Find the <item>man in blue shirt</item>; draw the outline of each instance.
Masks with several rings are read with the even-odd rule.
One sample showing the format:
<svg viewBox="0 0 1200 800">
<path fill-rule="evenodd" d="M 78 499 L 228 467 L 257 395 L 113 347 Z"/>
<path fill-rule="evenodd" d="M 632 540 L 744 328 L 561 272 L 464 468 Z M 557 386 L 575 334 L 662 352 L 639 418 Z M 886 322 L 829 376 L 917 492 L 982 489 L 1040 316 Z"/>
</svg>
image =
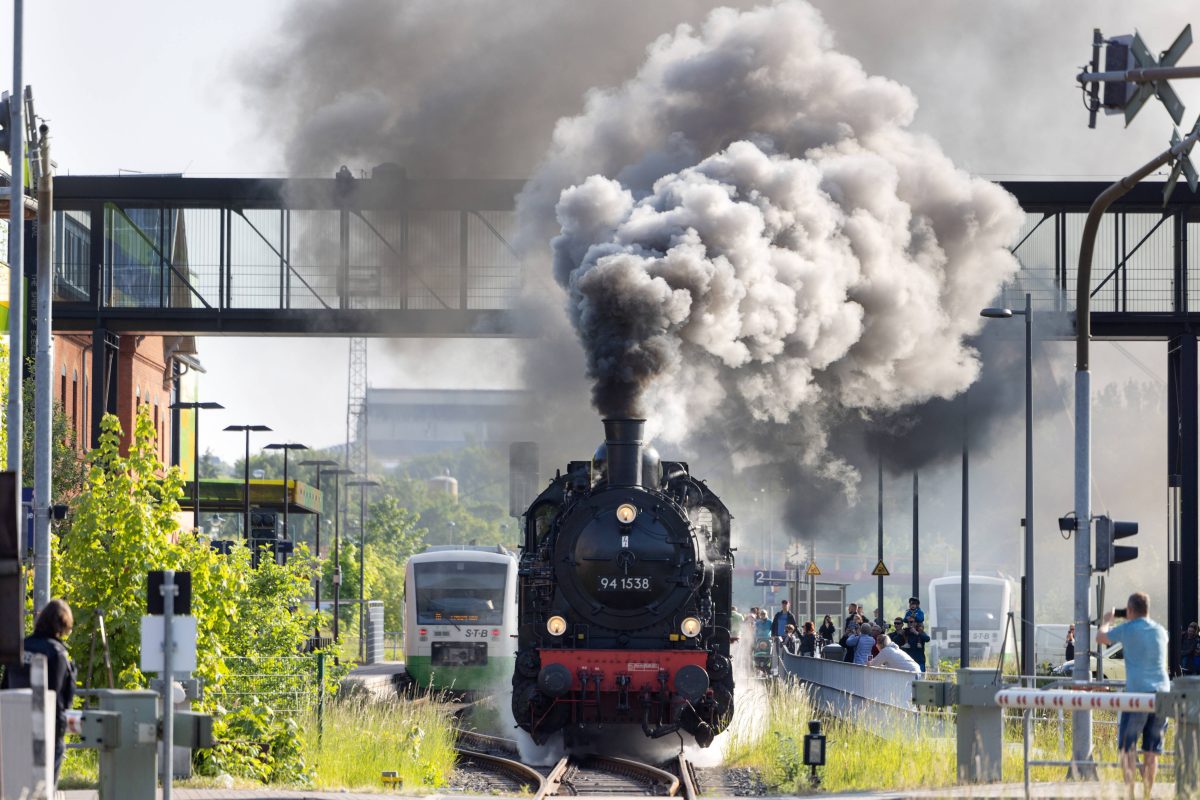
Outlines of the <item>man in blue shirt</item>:
<svg viewBox="0 0 1200 800">
<path fill-rule="evenodd" d="M 1145 593 L 1139 592 L 1129 596 L 1126 609 L 1127 622 L 1110 629 L 1115 614 L 1111 611 L 1104 614 L 1097 636 L 1097 642 L 1102 645 L 1120 642 L 1123 646 L 1126 671 L 1126 692 L 1150 693 L 1171 688 L 1167 668 L 1168 635 L 1161 626 L 1149 619 L 1149 598 Z M 1118 747 L 1126 784 L 1132 797 L 1134 776 L 1138 766 L 1135 747 L 1140 734 L 1145 763 L 1143 775 L 1146 797 L 1150 797 L 1156 773 L 1158 755 L 1162 752 L 1167 715 L 1130 712 L 1122 712 L 1119 719 L 1118 734 Z"/>
</svg>

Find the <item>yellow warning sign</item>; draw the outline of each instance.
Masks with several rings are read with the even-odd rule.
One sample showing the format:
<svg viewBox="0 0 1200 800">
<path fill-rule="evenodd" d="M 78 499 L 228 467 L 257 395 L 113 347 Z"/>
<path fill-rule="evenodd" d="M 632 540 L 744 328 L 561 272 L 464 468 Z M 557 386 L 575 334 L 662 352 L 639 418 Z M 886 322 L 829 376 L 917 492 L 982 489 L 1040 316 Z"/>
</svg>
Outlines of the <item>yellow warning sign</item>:
<svg viewBox="0 0 1200 800">
<path fill-rule="evenodd" d="M 819 576 L 822 574 L 820 569 L 814 561 L 809 564 L 806 570 L 806 576 Z"/>
<path fill-rule="evenodd" d="M 889 576 L 890 573 L 882 559 L 877 564 L 872 572 L 872 576 Z"/>
</svg>

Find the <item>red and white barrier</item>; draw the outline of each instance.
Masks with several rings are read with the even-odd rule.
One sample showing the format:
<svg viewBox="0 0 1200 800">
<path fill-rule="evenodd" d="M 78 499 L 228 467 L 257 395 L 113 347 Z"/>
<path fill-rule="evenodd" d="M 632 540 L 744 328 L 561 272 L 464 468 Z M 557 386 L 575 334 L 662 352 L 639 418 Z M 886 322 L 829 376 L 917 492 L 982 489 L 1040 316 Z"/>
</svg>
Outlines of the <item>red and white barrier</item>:
<svg viewBox="0 0 1200 800">
<path fill-rule="evenodd" d="M 1156 704 L 1155 693 L 1109 692 L 1061 690 L 1008 689 L 997 692 L 996 701 L 1001 707 L 1018 708 L 1053 708 L 1073 710 L 1104 710 L 1154 713 Z"/>
</svg>

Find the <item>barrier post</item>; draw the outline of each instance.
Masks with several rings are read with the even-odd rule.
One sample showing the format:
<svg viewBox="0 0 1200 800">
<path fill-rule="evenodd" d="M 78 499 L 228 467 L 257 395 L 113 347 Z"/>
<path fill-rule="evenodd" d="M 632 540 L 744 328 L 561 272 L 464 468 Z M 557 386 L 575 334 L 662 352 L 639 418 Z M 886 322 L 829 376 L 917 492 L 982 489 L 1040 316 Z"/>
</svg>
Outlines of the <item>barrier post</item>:
<svg viewBox="0 0 1200 800">
<path fill-rule="evenodd" d="M 1175 762 L 1176 778 L 1176 797 L 1191 800 L 1200 799 L 1200 676 L 1179 676 L 1173 681 L 1169 696 L 1177 721 Z M 1168 695 L 1165 691 L 1160 697 Z"/>
<path fill-rule="evenodd" d="M 995 670 L 990 668 L 962 668 L 957 673 L 958 704 L 957 719 L 957 771 L 959 781 L 972 783 L 995 782 L 1001 780 L 1003 744 L 1002 710 L 995 702 L 997 687 Z"/>
</svg>

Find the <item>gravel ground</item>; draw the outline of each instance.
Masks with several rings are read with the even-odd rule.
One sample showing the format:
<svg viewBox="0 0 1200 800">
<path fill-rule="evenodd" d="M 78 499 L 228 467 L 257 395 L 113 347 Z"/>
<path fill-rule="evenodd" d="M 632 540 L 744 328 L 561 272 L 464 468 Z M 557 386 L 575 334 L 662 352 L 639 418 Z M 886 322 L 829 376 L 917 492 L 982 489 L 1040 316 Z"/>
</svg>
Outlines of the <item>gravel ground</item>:
<svg viewBox="0 0 1200 800">
<path fill-rule="evenodd" d="M 705 795 L 758 797 L 767 795 L 767 787 L 758 771 L 750 768 L 736 767 L 729 768 L 721 767 L 712 768 L 696 768 L 695 773 L 699 791 Z"/>
</svg>

